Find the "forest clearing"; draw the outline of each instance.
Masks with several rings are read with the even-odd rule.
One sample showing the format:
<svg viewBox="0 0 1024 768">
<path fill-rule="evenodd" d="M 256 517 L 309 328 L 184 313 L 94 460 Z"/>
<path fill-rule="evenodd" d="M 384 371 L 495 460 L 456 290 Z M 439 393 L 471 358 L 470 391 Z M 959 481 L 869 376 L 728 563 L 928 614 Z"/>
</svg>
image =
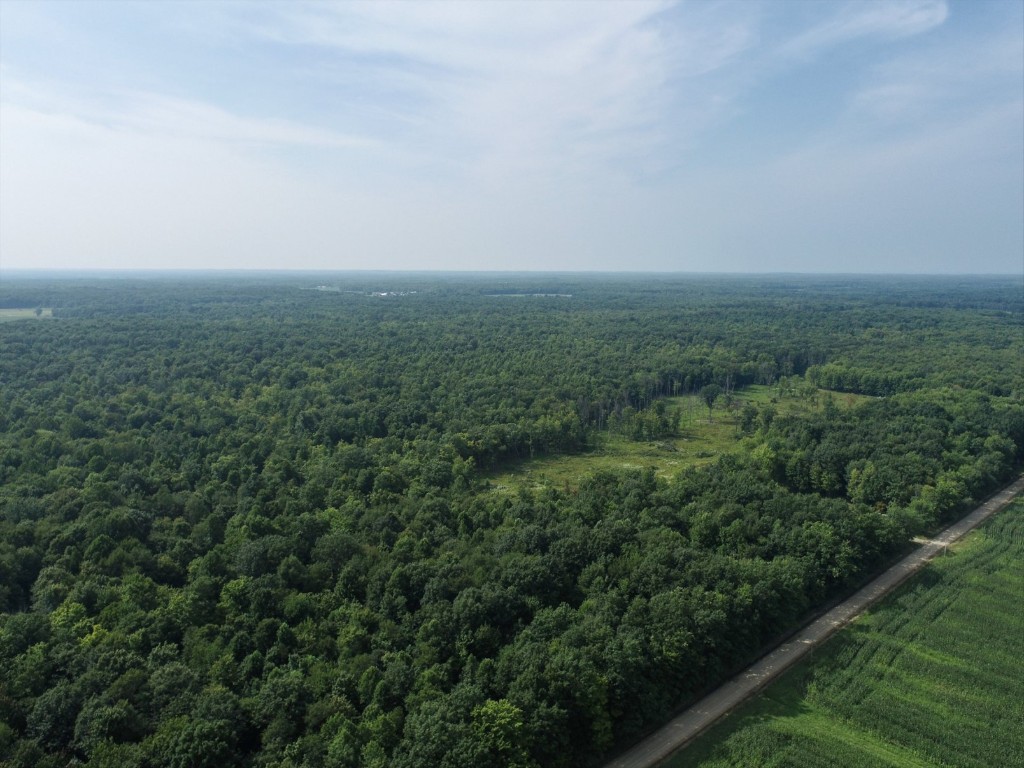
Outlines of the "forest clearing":
<svg viewBox="0 0 1024 768">
<path fill-rule="evenodd" d="M 697 394 L 664 398 L 669 423 L 676 426 L 670 432 L 651 439 L 638 439 L 622 433 L 605 430 L 593 436 L 587 449 L 583 452 L 510 461 L 484 475 L 493 485 L 494 491 L 509 493 L 521 487 L 539 490 L 549 486 L 576 488 L 580 479 L 596 472 L 653 469 L 657 477 L 669 480 L 684 468 L 709 464 L 721 455 L 738 447 L 742 439 L 754 431 L 752 411 L 744 411 L 744 405 L 758 406 L 782 416 L 820 412 L 828 401 L 841 408 L 850 408 L 871 397 L 816 388 L 799 381 L 770 385 L 753 384 L 733 393 L 728 403 L 719 405 L 717 413 Z"/>
<path fill-rule="evenodd" d="M 0 308 L 0 322 L 29 319 L 53 318 L 53 312 L 52 308 Z"/>
</svg>

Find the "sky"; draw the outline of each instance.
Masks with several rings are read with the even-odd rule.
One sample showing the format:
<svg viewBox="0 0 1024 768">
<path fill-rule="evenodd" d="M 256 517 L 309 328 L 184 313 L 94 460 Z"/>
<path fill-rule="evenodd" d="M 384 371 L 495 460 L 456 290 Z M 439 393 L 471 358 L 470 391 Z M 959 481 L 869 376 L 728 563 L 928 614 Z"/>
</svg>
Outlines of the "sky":
<svg viewBox="0 0 1024 768">
<path fill-rule="evenodd" d="M 664 2 L 327 2 L 0 1 L 0 269 L 592 270 L 596 271 L 1024 274 L 1024 3 L 1019 0 L 868 2 Z"/>
</svg>

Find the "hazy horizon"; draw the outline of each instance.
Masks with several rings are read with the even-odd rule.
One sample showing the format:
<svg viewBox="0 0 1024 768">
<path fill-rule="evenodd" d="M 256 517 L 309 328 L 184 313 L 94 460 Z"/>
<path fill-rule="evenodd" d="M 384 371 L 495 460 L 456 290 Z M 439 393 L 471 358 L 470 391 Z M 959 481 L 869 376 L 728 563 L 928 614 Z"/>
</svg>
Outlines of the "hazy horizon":
<svg viewBox="0 0 1024 768">
<path fill-rule="evenodd" d="M 522 276 L 638 277 L 651 276 L 741 278 L 745 277 L 900 278 L 922 279 L 937 278 L 1010 278 L 1024 280 L 1024 275 L 1012 272 L 849 272 L 803 271 L 739 272 L 677 270 L 517 269 L 478 269 L 406 268 L 384 269 L 358 268 L 163 268 L 159 267 L 145 268 L 29 268 L 0 268 L 0 277 L 85 275 L 112 276 L 157 276 L 192 275 L 196 276 L 271 275 L 369 275 Z"/>
</svg>

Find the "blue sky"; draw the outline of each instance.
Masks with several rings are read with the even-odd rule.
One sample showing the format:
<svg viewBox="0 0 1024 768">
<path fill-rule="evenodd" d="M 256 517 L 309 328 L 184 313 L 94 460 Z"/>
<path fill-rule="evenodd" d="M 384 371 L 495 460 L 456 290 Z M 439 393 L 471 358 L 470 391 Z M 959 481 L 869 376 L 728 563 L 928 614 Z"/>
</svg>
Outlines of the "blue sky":
<svg viewBox="0 0 1024 768">
<path fill-rule="evenodd" d="M 1024 4 L 1018 0 L 871 2 L 481 2 L 402 3 L 257 2 L 36 2 L 0 0 L 0 269 L 121 269 L 130 268 L 586 270 L 760 272 L 1024 273 Z"/>
</svg>

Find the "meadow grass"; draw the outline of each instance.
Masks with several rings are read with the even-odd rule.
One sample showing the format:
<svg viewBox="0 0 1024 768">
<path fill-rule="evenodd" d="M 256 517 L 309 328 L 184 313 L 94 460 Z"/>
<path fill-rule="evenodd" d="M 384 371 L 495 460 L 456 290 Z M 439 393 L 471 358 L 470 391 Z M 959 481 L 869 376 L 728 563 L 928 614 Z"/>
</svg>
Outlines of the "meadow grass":
<svg viewBox="0 0 1024 768">
<path fill-rule="evenodd" d="M 956 766 L 994 768 L 1024 767 L 1024 675 L 1019 668 L 1024 651 L 1024 501 L 1020 499 L 927 567 L 924 571 L 757 696 L 665 764 L 663 768 L 863 766 Z"/>
<path fill-rule="evenodd" d="M 49 318 L 53 318 L 53 312 L 52 308 L 43 308 L 41 314 L 37 316 L 36 312 L 36 308 L 0 308 L 0 322 L 26 319 Z"/>
<path fill-rule="evenodd" d="M 831 396 L 838 407 L 851 407 L 869 398 L 864 396 L 818 390 L 799 392 L 782 391 L 776 386 L 755 385 L 735 393 L 732 406 L 727 412 L 717 408 L 710 413 L 701 399 L 695 395 L 665 398 L 669 413 L 681 415 L 681 428 L 677 436 L 650 441 L 639 441 L 607 431 L 593 435 L 593 448 L 583 453 L 540 457 L 505 463 L 485 475 L 497 492 L 508 492 L 523 486 L 536 490 L 546 487 L 576 487 L 582 477 L 602 471 L 652 468 L 657 475 L 670 479 L 686 467 L 707 464 L 722 454 L 736 449 L 741 439 L 737 428 L 743 406 L 748 402 L 761 406 L 774 405 L 778 416 L 823 409 L 826 396 Z"/>
</svg>

